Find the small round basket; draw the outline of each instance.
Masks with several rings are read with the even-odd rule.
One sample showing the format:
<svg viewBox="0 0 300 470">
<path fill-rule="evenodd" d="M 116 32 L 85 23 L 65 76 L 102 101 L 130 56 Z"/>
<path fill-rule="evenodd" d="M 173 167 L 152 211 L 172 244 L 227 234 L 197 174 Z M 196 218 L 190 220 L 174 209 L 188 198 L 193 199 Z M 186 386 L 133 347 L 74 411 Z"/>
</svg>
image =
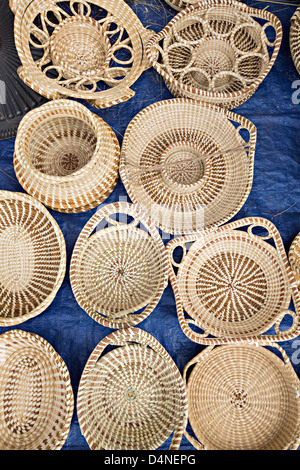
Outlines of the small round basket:
<svg viewBox="0 0 300 470">
<path fill-rule="evenodd" d="M 296 68 L 299 74 L 300 74 L 300 7 L 298 7 L 291 19 L 290 34 L 290 46 L 292 58 Z"/>
<path fill-rule="evenodd" d="M 168 261 L 164 245 L 157 230 L 139 207 L 129 204 L 120 202 L 107 205 L 98 210 L 87 223 L 78 238 L 73 251 L 70 268 L 70 277 L 72 289 L 76 299 L 81 308 L 99 323 L 110 328 L 115 329 L 132 327 L 144 320 L 154 309 L 158 303 L 168 282 Z"/>
<path fill-rule="evenodd" d="M 69 433 L 74 407 L 73 391 L 70 380 L 69 372 L 63 360 L 46 340 L 38 335 L 19 330 L 13 330 L 0 335 L 0 355 L 1 359 L 0 382 L 0 413 L 1 417 L 0 438 L 0 450 L 60 450 L 64 444 Z"/>
<path fill-rule="evenodd" d="M 62 212 L 81 212 L 89 210 L 97 206 L 105 200 L 113 190 L 117 182 L 118 178 L 120 147 L 116 136 L 108 124 L 81 104 L 70 100 L 54 100 L 28 113 L 22 120 L 19 126 L 15 143 L 14 166 L 16 175 L 23 188 L 31 195 L 51 209 Z"/>
<path fill-rule="evenodd" d="M 57 223 L 44 206 L 28 195 L 6 191 L 0 191 L 0 300 L 0 326 L 10 326 L 19 324 L 42 313 L 53 301 L 64 279 L 66 268 L 66 249 L 63 235 Z"/>
<path fill-rule="evenodd" d="M 295 276 L 296 281 L 298 285 L 298 289 L 300 289 L 300 232 L 295 238 L 292 243 L 289 250 L 288 255 L 289 260 L 290 264 Z"/>
<path fill-rule="evenodd" d="M 185 435 L 197 450 L 297 450 L 300 440 L 299 430 L 300 420 L 299 394 L 300 390 L 299 380 L 284 350 L 277 345 L 274 352 L 264 347 L 244 344 L 238 345 L 225 345 L 212 348 L 206 348 L 186 365 L 183 374 L 187 387 L 189 413 L 189 422 L 196 438 L 191 437 L 186 430 Z M 188 368 L 194 366 L 187 380 Z"/>
<path fill-rule="evenodd" d="M 181 444 L 182 435 L 187 423 L 187 398 L 182 378 L 175 364 L 165 349 L 155 338 L 145 331 L 134 328 L 112 333 L 101 341 L 93 351 L 84 369 L 79 386 L 77 404 L 77 409 L 80 428 L 91 450 L 154 450 L 162 446 L 172 434 L 170 450 L 177 450 Z M 112 350 L 104 352 L 107 347 Z"/>
</svg>

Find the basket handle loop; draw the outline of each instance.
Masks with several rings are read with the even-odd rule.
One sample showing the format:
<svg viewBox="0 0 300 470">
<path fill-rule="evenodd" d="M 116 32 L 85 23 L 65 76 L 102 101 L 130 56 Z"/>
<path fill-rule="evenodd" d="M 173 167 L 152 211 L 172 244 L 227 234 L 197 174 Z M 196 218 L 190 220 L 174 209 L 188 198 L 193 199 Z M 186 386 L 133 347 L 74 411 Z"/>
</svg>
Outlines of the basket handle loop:
<svg viewBox="0 0 300 470">
<path fill-rule="evenodd" d="M 270 47 L 275 47 L 276 42 L 277 38 L 277 34 L 276 29 L 272 23 L 270 22 L 266 22 L 262 27 L 261 33 L 261 37 L 263 44 L 264 42 Z M 274 29 L 275 33 L 275 38 L 273 42 L 269 41 L 269 40 L 266 34 L 266 30 L 269 26 L 270 27 Z"/>
<path fill-rule="evenodd" d="M 292 334 L 298 329 L 299 325 L 299 317 L 296 313 L 292 311 L 287 309 L 288 310 L 283 310 L 281 315 L 279 319 L 275 322 L 274 328 L 278 336 L 283 336 L 287 335 Z M 293 322 L 290 328 L 282 332 L 279 328 L 281 323 L 286 315 L 288 315 L 292 316 L 293 320 Z"/>
</svg>

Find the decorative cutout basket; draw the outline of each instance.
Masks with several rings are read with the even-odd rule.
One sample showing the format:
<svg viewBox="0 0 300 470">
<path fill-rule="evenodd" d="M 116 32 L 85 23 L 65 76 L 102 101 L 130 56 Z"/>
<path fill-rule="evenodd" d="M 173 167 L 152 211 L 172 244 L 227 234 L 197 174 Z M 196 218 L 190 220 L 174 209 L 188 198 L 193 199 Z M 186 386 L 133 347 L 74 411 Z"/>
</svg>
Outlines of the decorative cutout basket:
<svg viewBox="0 0 300 470">
<path fill-rule="evenodd" d="M 1 416 L 0 439 L 0 450 L 60 450 L 68 437 L 74 406 L 74 398 L 68 369 L 63 360 L 46 340 L 38 335 L 19 330 L 13 330 L 0 335 L 0 355 L 1 359 L 0 382 L 0 412 Z"/>
<path fill-rule="evenodd" d="M 300 405 L 299 401 L 300 391 L 299 380 L 284 350 L 278 344 L 273 345 L 282 354 L 283 360 L 278 354 L 260 346 L 241 344 L 235 344 L 206 348 L 186 365 L 183 372 L 185 383 L 189 367 L 194 366 L 187 381 L 187 386 L 189 414 L 189 420 L 196 439 L 189 435 L 186 429 L 185 436 L 197 450 L 297 450 L 300 443 Z"/>
<path fill-rule="evenodd" d="M 299 335 L 299 323 L 300 299 L 294 275 L 290 268 L 281 237 L 274 225 L 266 219 L 250 217 L 233 222 L 214 230 L 201 231 L 196 235 L 184 236 L 172 240 L 166 245 L 170 263 L 170 280 L 174 292 L 180 326 L 187 337 L 198 344 L 214 345 L 245 341 L 265 345 L 292 339 Z M 293 318 L 293 324 L 283 331 L 280 326 L 286 314 Z M 179 250 L 183 257 L 178 260 Z M 291 301 L 292 299 L 295 311 L 292 310 Z M 273 326 L 276 332 L 270 331 Z"/>
<path fill-rule="evenodd" d="M 64 279 L 66 267 L 66 250 L 63 235 L 57 223 L 45 207 L 33 198 L 24 194 L 7 191 L 0 191 L 0 264 L 1 268 L 0 285 L 0 327 L 17 325 L 42 313 L 53 301 Z"/>
<path fill-rule="evenodd" d="M 77 404 L 78 417 L 81 430 L 91 450 L 155 450 L 165 442 L 173 433 L 170 450 L 177 450 L 180 445 L 183 433 L 187 423 L 187 398 L 182 378 L 175 364 L 165 349 L 155 338 L 145 331 L 134 328 L 112 333 L 101 341 L 93 351 L 84 369 L 79 386 Z M 115 347 L 108 352 L 104 352 L 107 347 Z"/>
<path fill-rule="evenodd" d="M 177 97 L 186 97 L 208 102 L 230 109 L 236 108 L 250 98 L 271 70 L 279 51 L 283 35 L 281 23 L 277 17 L 271 13 L 264 10 L 250 8 L 245 4 L 232 0 L 207 0 L 189 7 L 177 14 L 163 30 L 151 38 L 146 47 L 149 62 L 163 78 L 171 93 Z"/>
<path fill-rule="evenodd" d="M 298 285 L 298 289 L 300 290 L 300 233 L 298 233 L 298 234 L 293 241 L 290 247 L 288 254 L 289 261 L 292 269 L 294 273 L 296 281 Z"/>
<path fill-rule="evenodd" d="M 158 303 L 168 283 L 168 262 L 164 244 L 157 231 L 148 218 L 139 207 L 131 204 L 121 202 L 107 205 L 98 210 L 87 223 L 80 234 L 74 248 L 70 268 L 70 277 L 72 289 L 76 299 L 81 308 L 98 323 L 113 329 L 126 328 L 134 326 L 144 320 L 154 309 Z"/>
<path fill-rule="evenodd" d="M 144 45 L 154 33 L 145 28 L 131 8 L 122 0 L 67 0 L 61 2 L 57 0 L 34 0 L 30 2 L 24 0 L 19 4 L 15 17 L 15 39 L 18 52 L 22 65 L 18 72 L 23 81 L 40 94 L 49 99 L 69 98 L 84 99 L 97 108 L 105 108 L 125 101 L 133 97 L 135 92 L 130 88 L 149 65 L 144 52 Z"/>
<path fill-rule="evenodd" d="M 165 232 L 179 235 L 196 232 L 204 227 L 210 227 L 224 224 L 237 213 L 246 201 L 252 187 L 254 159 L 256 140 L 256 128 L 251 122 L 244 118 L 218 107 L 186 99 L 172 99 L 153 104 L 141 111 L 130 123 L 125 133 L 121 150 L 120 165 L 120 176 L 131 200 L 139 204 L 151 217 L 152 222 Z M 243 147 L 248 146 L 248 151 Z"/>
<path fill-rule="evenodd" d="M 296 68 L 299 74 L 300 74 L 300 7 L 298 7 L 291 19 L 290 34 L 290 46 L 292 58 Z"/>
</svg>

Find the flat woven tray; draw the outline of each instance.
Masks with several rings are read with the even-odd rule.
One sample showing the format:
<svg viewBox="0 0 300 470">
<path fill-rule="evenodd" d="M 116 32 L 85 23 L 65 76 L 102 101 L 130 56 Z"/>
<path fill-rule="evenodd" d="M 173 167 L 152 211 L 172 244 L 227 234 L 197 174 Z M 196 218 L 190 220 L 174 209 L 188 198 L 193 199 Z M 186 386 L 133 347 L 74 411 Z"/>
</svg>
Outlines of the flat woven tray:
<svg viewBox="0 0 300 470">
<path fill-rule="evenodd" d="M 89 210 L 97 206 L 105 200 L 113 190 L 117 182 L 119 175 L 118 171 L 119 165 L 120 147 L 116 136 L 108 124 L 81 104 L 64 98 L 63 100 L 54 100 L 28 113 L 20 123 L 15 143 L 14 166 L 16 175 L 21 185 L 26 191 L 48 207 L 61 212 L 81 212 Z"/>
<path fill-rule="evenodd" d="M 145 331 L 134 328 L 112 333 L 101 341 L 95 348 L 87 362 L 80 380 L 77 403 L 77 410 L 80 427 L 83 435 L 92 450 L 155 450 L 161 445 L 172 435 L 170 450 L 177 450 L 180 445 L 183 433 L 187 423 L 187 400 L 185 388 L 179 370 L 165 349 L 155 338 Z M 104 350 L 113 347 L 109 352 Z"/>
<path fill-rule="evenodd" d="M 288 255 L 289 261 L 292 269 L 294 273 L 295 277 L 298 287 L 299 290 L 300 288 L 300 232 L 295 238 L 292 243 L 289 250 Z"/>
<path fill-rule="evenodd" d="M 296 68 L 299 74 L 300 74 L 300 7 L 298 7 L 293 16 L 291 19 L 290 34 L 290 46 L 292 58 L 294 62 Z"/>
<path fill-rule="evenodd" d="M 275 15 L 265 10 L 251 8 L 241 2 L 233 0 L 208 0 L 191 6 L 177 14 L 163 30 L 151 38 L 146 47 L 146 52 L 150 63 L 163 78 L 171 93 L 176 97 L 186 97 L 208 102 L 230 109 L 236 108 L 251 97 L 271 70 L 279 51 L 283 35 L 281 23 Z"/>
<path fill-rule="evenodd" d="M 0 380 L 0 413 L 1 419 L 0 436 L 0 450 L 60 450 L 68 436 L 74 407 L 74 398 L 68 369 L 63 360 L 46 340 L 38 335 L 19 330 L 13 330 L 0 335 L 0 355 L 1 359 Z"/>
<path fill-rule="evenodd" d="M 183 372 L 184 381 L 187 385 L 189 420 L 197 440 L 185 432 L 185 436 L 198 450 L 297 450 L 300 440 L 300 385 L 299 380 L 284 350 L 277 344 L 274 352 L 260 346 L 235 344 L 206 348 L 186 365 Z M 187 373 L 190 366 L 194 366 L 189 376 L 187 381 Z"/>
</svg>

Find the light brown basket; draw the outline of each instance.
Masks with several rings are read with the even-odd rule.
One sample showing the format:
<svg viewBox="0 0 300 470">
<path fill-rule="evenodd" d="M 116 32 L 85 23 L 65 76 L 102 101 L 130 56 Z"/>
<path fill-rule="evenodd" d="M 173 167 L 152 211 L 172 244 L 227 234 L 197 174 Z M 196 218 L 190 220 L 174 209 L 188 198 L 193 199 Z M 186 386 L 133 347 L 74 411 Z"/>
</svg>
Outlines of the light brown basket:
<svg viewBox="0 0 300 470">
<path fill-rule="evenodd" d="M 51 101 L 29 112 L 22 120 L 19 126 L 15 143 L 14 167 L 17 178 L 24 189 L 30 194 L 47 206 L 55 210 L 63 212 L 81 212 L 94 208 L 104 201 L 114 189 L 119 176 L 118 169 L 119 165 L 120 147 L 116 136 L 108 124 L 81 104 L 74 101 L 64 99 Z"/>
<path fill-rule="evenodd" d="M 166 246 L 170 263 L 170 280 L 174 292 L 180 326 L 187 337 L 198 344 L 214 345 L 244 341 L 266 345 L 295 338 L 300 332 L 299 320 L 300 298 L 295 279 L 289 264 L 281 237 L 275 226 L 268 220 L 256 217 L 249 217 L 228 224 L 215 230 L 202 231 L 196 235 L 184 236 L 171 240 Z M 293 320 L 292 326 L 284 330 L 279 328 L 286 315 L 290 315 Z M 292 310 L 291 301 L 292 299 L 295 311 Z M 269 332 L 273 326 L 276 332 Z"/>
<path fill-rule="evenodd" d="M 230 109 L 236 108 L 250 98 L 271 70 L 279 51 L 283 34 L 280 20 L 273 14 L 265 10 L 251 8 L 241 2 L 233 0 L 207 0 L 189 7 L 177 14 L 163 30 L 151 38 L 146 47 L 146 51 L 150 63 L 163 78 L 171 93 L 177 97 L 186 97 L 208 102 Z"/>
<path fill-rule="evenodd" d="M 86 224 L 79 236 L 73 251 L 70 268 L 70 280 L 74 295 L 80 307 L 98 323 L 113 329 L 132 327 L 144 320 L 154 309 L 158 303 L 168 283 L 168 262 L 164 244 L 158 232 L 144 212 L 138 206 L 122 202 L 107 205 L 99 209 Z"/>
<path fill-rule="evenodd" d="M 52 303 L 64 279 L 66 267 L 66 249 L 63 235 L 57 223 L 45 207 L 36 200 L 28 195 L 6 191 L 0 191 L 0 309 L 0 326 L 10 326 L 19 324 L 40 314 Z"/>
<path fill-rule="evenodd" d="M 186 429 L 185 436 L 197 450 L 297 450 L 300 443 L 300 387 L 299 380 L 284 350 L 278 345 L 273 344 L 276 348 L 274 352 L 260 346 L 239 344 L 206 348 L 186 365 L 183 372 L 184 380 L 187 384 L 189 415 L 189 420 L 196 439 L 189 435 Z M 194 367 L 187 380 L 188 368 Z M 277 349 L 281 353 L 283 361 L 279 355 Z"/>
<path fill-rule="evenodd" d="M 298 289 L 300 290 L 300 231 L 293 241 L 290 247 L 288 254 L 289 261 L 292 269 L 294 273 L 296 281 L 298 285 Z"/>
<path fill-rule="evenodd" d="M 17 72 L 23 81 L 41 95 L 49 99 L 69 98 L 84 99 L 97 108 L 104 108 L 118 104 L 133 97 L 135 92 L 130 88 L 149 65 L 144 52 L 144 45 L 154 33 L 145 28 L 131 8 L 122 0 L 67 0 L 61 2 L 57 0 L 21 0 L 15 15 L 15 43 L 22 65 Z"/>
<path fill-rule="evenodd" d="M 296 68 L 299 74 L 300 74 L 300 7 L 298 7 L 291 19 L 290 34 L 289 41 L 290 39 L 290 46 L 292 58 Z"/>
<path fill-rule="evenodd" d="M 130 123 L 125 133 L 121 149 L 120 166 L 120 176 L 131 200 L 139 204 L 150 216 L 153 223 L 165 232 L 175 234 L 184 234 L 196 232 L 202 228 L 221 225 L 233 217 L 242 207 L 249 195 L 252 185 L 255 148 L 256 144 L 256 127 L 248 120 L 238 115 L 206 103 L 202 103 L 187 99 L 172 99 L 153 104 L 141 111 Z"/>
<path fill-rule="evenodd" d="M 74 406 L 74 401 L 69 372 L 66 365 L 62 359 L 45 339 L 35 334 L 19 330 L 13 330 L 0 335 L 0 356 L 1 360 L 0 379 L 0 450 L 60 450 L 68 437 Z"/>
<path fill-rule="evenodd" d="M 173 8 L 178 11 L 180 11 L 185 8 L 190 6 L 192 4 L 198 3 L 194 0 L 165 0 L 167 4 L 168 4 Z"/>
<path fill-rule="evenodd" d="M 187 423 L 187 399 L 183 380 L 177 367 L 165 349 L 153 336 L 142 330 L 134 328 L 112 333 L 101 341 L 95 348 L 87 362 L 80 381 L 77 402 L 77 409 L 79 424 L 83 435 L 92 450 L 155 450 L 160 446 L 172 435 L 170 450 L 177 450 L 180 445 L 183 433 Z M 115 347 L 108 352 L 104 350 L 108 347 Z"/>
</svg>

